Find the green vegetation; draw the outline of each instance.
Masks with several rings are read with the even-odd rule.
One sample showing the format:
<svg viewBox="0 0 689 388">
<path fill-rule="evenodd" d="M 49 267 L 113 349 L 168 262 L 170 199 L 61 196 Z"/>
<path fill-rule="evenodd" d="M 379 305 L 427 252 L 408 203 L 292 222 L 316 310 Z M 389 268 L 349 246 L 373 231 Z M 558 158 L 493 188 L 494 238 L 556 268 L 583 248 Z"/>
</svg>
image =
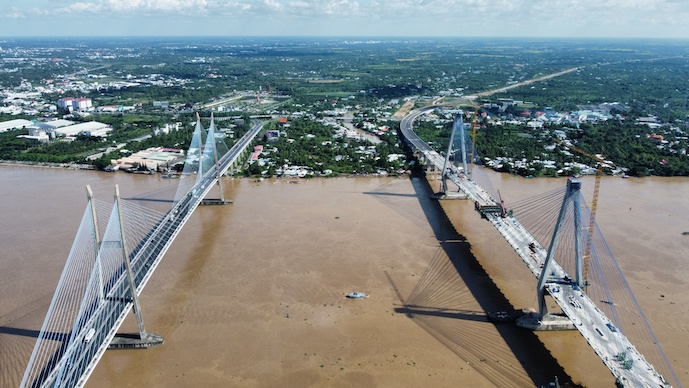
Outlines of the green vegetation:
<svg viewBox="0 0 689 388">
<path fill-rule="evenodd" d="M 601 153 L 634 175 L 687 175 L 687 120 L 689 116 L 689 89 L 682 85 L 689 74 L 689 46 L 683 41 L 637 40 L 502 39 L 424 39 L 356 41 L 334 38 L 176 38 L 106 39 L 7 39 L 0 54 L 0 69 L 0 85 L 9 93 L 35 93 L 39 84 L 43 100 L 29 105 L 39 107 L 65 96 L 90 97 L 95 105 L 121 107 L 119 113 L 95 113 L 84 119 L 110 123 L 113 129 L 107 140 L 79 137 L 71 142 L 61 141 L 39 144 L 15 138 L 26 131 L 0 133 L 0 158 L 31 161 L 82 162 L 86 156 L 106 152 L 96 163 L 100 166 L 120 152 L 111 148 L 124 142 L 130 151 L 152 146 L 187 147 L 190 135 L 188 124 L 195 121 L 194 113 L 211 116 L 204 104 L 230 97 L 216 117 L 255 114 L 290 117 L 294 124 L 287 133 L 296 141 L 288 144 L 282 137 L 274 145 L 280 150 L 270 157 L 322 171 L 353 173 L 395 170 L 397 164 L 384 162 L 388 153 L 397 153 L 396 140 L 383 135 L 385 146 L 375 145 L 376 155 L 369 158 L 355 152 L 355 147 L 340 139 L 329 139 L 331 129 L 318 120 L 329 116 L 350 115 L 357 126 L 388 124 L 389 116 L 408 98 L 418 107 L 437 100 L 456 101 L 473 93 L 501 88 L 575 67 L 579 70 L 561 76 L 507 90 L 478 100 L 488 114 L 477 136 L 477 152 L 484 158 L 528 159 L 532 167 L 514 171 L 505 163 L 502 169 L 525 175 L 553 174 L 539 162 L 554 161 L 559 169 L 576 160 L 559 148 L 549 151 L 555 131 L 563 131 L 573 144 L 592 153 Z M 567 113 L 606 102 L 619 102 L 609 113 L 614 119 L 594 124 L 548 123 L 537 131 L 525 126 L 521 110 Z M 418 133 L 442 151 L 449 139 L 449 122 L 419 123 Z M 51 118 L 66 115 L 66 111 L 55 112 L 45 108 L 37 114 L 3 115 L 2 120 L 21 118 Z M 182 131 L 143 139 L 164 124 L 183 122 Z M 634 124 L 637 118 L 654 115 L 662 126 L 653 130 Z M 19 96 L 17 103 L 5 99 L 5 105 L 27 106 Z M 663 141 L 650 139 L 645 135 L 654 132 L 665 137 Z M 499 107 L 508 99 L 521 103 Z M 504 122 L 502 126 L 492 126 L 497 117 Z M 154 106 L 153 101 L 166 101 L 165 106 Z M 291 118 L 294 113 L 309 120 Z"/>
<path fill-rule="evenodd" d="M 382 143 L 374 144 L 365 140 L 356 140 L 341 136 L 335 137 L 333 127 L 308 119 L 296 119 L 290 123 L 290 127 L 283 131 L 286 135 L 269 142 L 264 137 L 264 152 L 268 153 L 269 165 L 262 168 L 256 163 L 252 163 L 246 171 L 246 175 L 264 175 L 269 177 L 274 176 L 283 165 L 300 166 L 304 167 L 316 174 L 332 174 L 336 176 L 342 174 L 373 174 L 383 172 L 394 175 L 400 169 L 408 168 L 401 159 L 389 160 L 388 156 L 392 154 L 400 154 L 404 153 L 397 145 L 397 140 L 395 136 L 388 134 L 381 136 Z M 275 129 L 274 122 L 268 126 L 267 130 Z"/>
<path fill-rule="evenodd" d="M 16 160 L 43 163 L 69 163 L 81 160 L 95 149 L 103 146 L 103 139 L 95 137 L 79 136 L 73 141 L 55 141 L 48 144 L 30 143 L 25 140 L 17 138 L 18 135 L 26 135 L 29 131 L 22 130 L 20 131 L 11 131 L 0 134 L 0 159 L 9 160 Z"/>
<path fill-rule="evenodd" d="M 597 163 L 589 157 L 567 149 L 552 139 L 558 137 L 555 131 L 563 133 L 578 148 L 592 155 L 600 154 L 607 160 L 614 162 L 617 167 L 625 168 L 627 174 L 634 176 L 656 175 L 661 176 L 689 176 L 689 157 L 684 150 L 689 149 L 689 142 L 685 137 L 681 137 L 670 144 L 647 136 L 658 131 L 652 131 L 646 126 L 627 121 L 609 120 L 595 124 L 581 124 L 579 128 L 574 128 L 552 124 L 540 129 L 532 129 L 522 125 L 509 124 L 499 125 L 485 125 L 476 133 L 476 150 L 482 160 L 491 160 L 499 158 L 514 160 L 525 160 L 533 162 L 530 168 L 522 168 L 516 169 L 507 163 L 502 163 L 498 171 L 513 173 L 525 176 L 557 176 L 556 171 L 563 169 L 573 162 L 595 167 Z M 447 149 L 452 123 L 446 120 L 442 126 L 435 122 L 421 121 L 415 127 L 415 132 L 442 154 Z M 555 169 L 544 169 L 542 161 L 554 161 Z M 566 173 L 577 172 L 578 170 L 566 170 Z"/>
</svg>

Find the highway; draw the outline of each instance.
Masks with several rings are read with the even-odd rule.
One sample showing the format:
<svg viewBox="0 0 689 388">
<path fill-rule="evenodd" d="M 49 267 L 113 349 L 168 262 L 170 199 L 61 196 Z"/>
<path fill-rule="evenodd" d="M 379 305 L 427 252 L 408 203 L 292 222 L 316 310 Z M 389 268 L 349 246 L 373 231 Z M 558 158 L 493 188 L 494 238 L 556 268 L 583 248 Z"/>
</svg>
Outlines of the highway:
<svg viewBox="0 0 689 388">
<path fill-rule="evenodd" d="M 64 341 L 38 375 L 44 377 L 34 377 L 28 368 L 21 386 L 62 387 L 80 387 L 84 385 L 133 306 L 132 298 L 123 296 L 130 295 L 126 269 L 123 264 L 109 279 L 103 279 L 103 298 L 94 297 L 90 300 L 84 300 L 81 315 L 82 321 L 78 322 L 79 328 L 69 340 Z M 132 268 L 137 286 L 137 294 L 141 294 L 143 289 L 174 240 L 194 211 L 216 182 L 218 175 L 222 176 L 234 162 L 251 143 L 263 126 L 262 122 L 254 120 L 252 128 L 219 160 L 185 196 L 181 198 L 130 255 Z M 98 255 L 108 254 L 107 249 L 121 250 L 121 244 L 117 241 L 112 242 L 104 241 Z"/>
<path fill-rule="evenodd" d="M 636 387 L 669 387 L 670 385 L 637 350 L 620 330 L 614 327 L 612 323 L 590 298 L 571 281 L 571 277 L 555 260 L 551 260 L 548 269 L 549 273 L 545 286 L 548 292 L 612 373 L 621 385 Z M 548 253 L 533 236 L 514 217 L 505 217 L 499 212 L 484 212 L 484 216 L 495 227 L 511 246 L 535 276 L 539 278 Z M 433 164 L 441 172 L 445 160 L 413 132 L 413 121 L 423 115 L 441 106 L 428 106 L 411 112 L 400 122 L 400 130 L 410 145 L 421 153 L 424 159 Z M 470 200 L 474 201 L 479 206 L 501 206 L 480 186 L 453 167 L 448 176 Z"/>
<path fill-rule="evenodd" d="M 228 104 L 234 101 L 244 98 L 244 96 L 242 95 L 235 95 L 235 96 L 224 98 L 220 100 L 205 104 L 201 107 L 204 109 L 208 109 L 222 105 Z"/>
</svg>

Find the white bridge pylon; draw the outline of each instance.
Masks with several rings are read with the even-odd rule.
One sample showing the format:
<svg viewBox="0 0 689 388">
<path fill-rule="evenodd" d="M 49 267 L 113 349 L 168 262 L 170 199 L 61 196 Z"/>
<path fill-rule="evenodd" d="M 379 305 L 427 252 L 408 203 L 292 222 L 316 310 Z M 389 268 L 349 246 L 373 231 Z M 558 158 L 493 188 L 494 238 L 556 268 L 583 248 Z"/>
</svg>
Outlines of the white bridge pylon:
<svg viewBox="0 0 689 388">
<path fill-rule="evenodd" d="M 563 229 L 563 225 L 567 213 L 567 209 L 570 204 L 574 214 L 574 244 L 576 283 L 579 288 L 585 288 L 583 276 L 582 242 L 581 201 L 581 181 L 576 178 L 570 178 L 567 182 L 567 187 L 555 228 L 547 253 L 543 268 L 539 278 L 537 289 L 539 308 L 539 316 L 543 317 L 547 315 L 547 306 L 545 302 L 546 287 L 546 283 L 555 281 L 556 282 L 563 280 L 559 277 L 556 278 L 554 268 L 555 252 Z"/>
</svg>

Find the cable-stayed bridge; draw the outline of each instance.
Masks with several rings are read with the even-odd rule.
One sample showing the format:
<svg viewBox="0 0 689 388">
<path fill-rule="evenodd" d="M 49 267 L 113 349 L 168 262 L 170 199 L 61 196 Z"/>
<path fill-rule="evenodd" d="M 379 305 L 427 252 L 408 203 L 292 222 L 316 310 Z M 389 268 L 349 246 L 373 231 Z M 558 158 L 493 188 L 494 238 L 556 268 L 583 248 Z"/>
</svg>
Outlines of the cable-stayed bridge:
<svg viewBox="0 0 689 388">
<path fill-rule="evenodd" d="M 538 280 L 537 292 L 539 311 L 521 316 L 516 324 L 534 330 L 554 330 L 577 329 L 613 374 L 619 386 L 644 387 L 657 387 L 682 386 L 661 348 L 603 236 L 594 221 L 580 191 L 581 181 L 570 177 L 566 187 L 516 204 L 508 211 L 504 204 L 473 180 L 466 166 L 447 165 L 451 149 L 444 158 L 416 135 L 412 128 L 414 120 L 441 107 L 429 106 L 411 112 L 401 121 L 400 128 L 407 144 L 417 152 L 420 160 L 440 172 L 444 181 L 448 179 L 458 187 L 458 194 L 447 193 L 447 183 L 442 184 L 448 197 L 459 196 L 473 201 L 478 212 L 499 231 Z M 468 141 L 462 121 L 456 119 L 451 138 L 457 132 L 462 142 Z M 561 309 L 562 313 L 548 313 L 545 298 L 548 294 Z M 463 161 L 474 156 L 461 155 Z"/>
<path fill-rule="evenodd" d="M 73 387 L 83 386 L 108 347 L 130 348 L 154 346 L 163 342 L 162 338 L 146 331 L 138 298 L 156 268 L 178 234 L 196 208 L 205 201 L 210 204 L 223 204 L 229 202 L 224 200 L 220 177 L 236 163 L 262 128 L 262 122 L 254 120 L 252 128 L 228 149 L 225 136 L 217 132 L 212 116 L 209 128 L 205 130 L 198 119 L 172 208 L 165 214 L 121 199 L 116 187 L 114 206 L 94 199 L 88 188 L 88 203 L 61 277 L 21 383 L 21 387 Z M 136 314 L 139 333 L 127 335 L 117 335 L 118 330 L 131 310 Z M 220 187 L 220 199 L 204 199 L 217 182 Z"/>
</svg>

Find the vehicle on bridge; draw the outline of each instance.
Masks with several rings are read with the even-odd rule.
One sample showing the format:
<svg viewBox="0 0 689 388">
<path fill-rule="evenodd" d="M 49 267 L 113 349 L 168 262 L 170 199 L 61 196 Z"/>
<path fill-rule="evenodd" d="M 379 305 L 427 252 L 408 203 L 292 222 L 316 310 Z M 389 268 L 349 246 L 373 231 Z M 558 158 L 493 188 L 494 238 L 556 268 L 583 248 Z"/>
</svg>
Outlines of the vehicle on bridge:
<svg viewBox="0 0 689 388">
<path fill-rule="evenodd" d="M 90 343 L 93 338 L 95 334 L 95 329 L 91 327 L 84 337 L 84 340 L 83 338 L 84 343 Z"/>
</svg>

